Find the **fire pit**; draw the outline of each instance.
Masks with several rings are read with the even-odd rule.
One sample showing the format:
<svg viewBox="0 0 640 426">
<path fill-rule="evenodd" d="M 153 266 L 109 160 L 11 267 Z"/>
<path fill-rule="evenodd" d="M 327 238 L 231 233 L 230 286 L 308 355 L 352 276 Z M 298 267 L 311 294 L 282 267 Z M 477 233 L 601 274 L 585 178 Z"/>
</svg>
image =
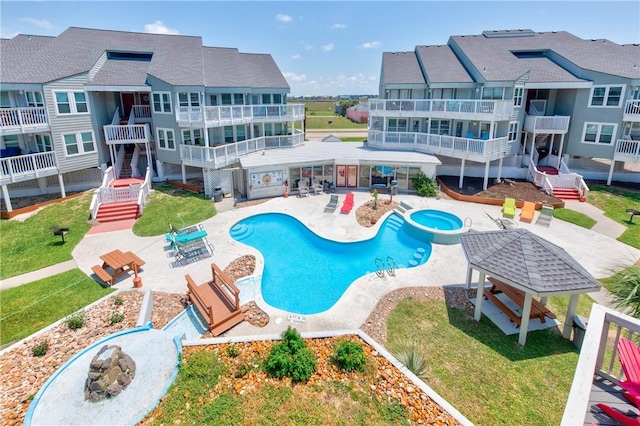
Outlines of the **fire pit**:
<svg viewBox="0 0 640 426">
<path fill-rule="evenodd" d="M 85 383 L 85 399 L 94 402 L 117 396 L 131 383 L 135 376 L 135 363 L 131 357 L 122 352 L 120 346 L 114 345 L 104 345 L 91 361 L 88 377 Z"/>
</svg>

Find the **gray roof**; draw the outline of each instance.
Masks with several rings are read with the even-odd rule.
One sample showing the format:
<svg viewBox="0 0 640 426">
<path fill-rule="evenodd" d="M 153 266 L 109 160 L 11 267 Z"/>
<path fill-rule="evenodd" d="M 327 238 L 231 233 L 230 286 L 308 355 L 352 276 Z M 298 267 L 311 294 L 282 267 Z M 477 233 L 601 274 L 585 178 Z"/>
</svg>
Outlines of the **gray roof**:
<svg viewBox="0 0 640 426">
<path fill-rule="evenodd" d="M 203 47 L 203 55 L 205 74 L 205 85 L 209 87 L 240 87 L 263 88 L 273 88 L 290 89 L 289 85 L 271 56 L 267 54 L 254 54 L 240 53 L 237 49 L 210 47 Z"/>
<path fill-rule="evenodd" d="M 409 151 L 402 151 L 380 150 L 366 147 L 360 144 L 349 142 L 324 143 L 319 141 L 309 141 L 297 147 L 265 150 L 263 156 L 261 152 L 252 153 L 239 159 L 243 168 L 267 166 L 305 164 L 316 162 L 339 162 L 339 164 L 359 164 L 363 162 L 377 162 L 381 164 L 431 164 L 440 165 L 441 163 L 434 155 Z"/>
<path fill-rule="evenodd" d="M 583 69 L 634 79 L 640 78 L 640 45 L 619 45 L 607 40 L 584 40 L 565 31 L 553 32 L 531 32 L 529 36 L 516 35 L 511 37 L 504 37 L 504 30 L 499 37 L 487 37 L 483 35 L 459 36 L 451 36 L 449 44 L 455 43 L 487 81 L 506 81 L 515 80 L 528 70 L 529 62 L 521 60 L 510 52 L 514 51 L 552 51 Z M 537 78 L 532 71 L 532 78 Z"/>
<path fill-rule="evenodd" d="M 593 276 L 562 248 L 524 229 L 474 232 L 461 234 L 461 244 L 470 266 L 485 271 L 489 275 L 538 296 L 556 293 L 568 294 L 598 291 L 601 285 Z"/>
<path fill-rule="evenodd" d="M 426 82 L 417 59 L 415 52 L 383 52 L 382 72 L 386 84 L 426 84 Z"/>
<path fill-rule="evenodd" d="M 449 46 L 447 45 L 438 45 L 436 46 L 416 46 L 416 52 L 424 68 L 428 83 L 458 83 L 456 82 L 470 83 L 474 81 L 464 68 Z"/>
<path fill-rule="evenodd" d="M 139 61 L 107 60 L 90 82 L 91 85 L 104 86 L 144 86 L 146 82 L 148 70 L 150 65 L 149 62 Z"/>
</svg>

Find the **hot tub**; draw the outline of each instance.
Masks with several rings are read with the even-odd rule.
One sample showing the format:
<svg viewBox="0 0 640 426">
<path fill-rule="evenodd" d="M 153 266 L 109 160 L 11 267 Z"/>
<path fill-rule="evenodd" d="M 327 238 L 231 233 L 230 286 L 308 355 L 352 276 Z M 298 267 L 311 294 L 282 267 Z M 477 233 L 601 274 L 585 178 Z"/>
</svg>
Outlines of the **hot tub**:
<svg viewBox="0 0 640 426">
<path fill-rule="evenodd" d="M 415 238 L 424 241 L 440 244 L 455 244 L 460 242 L 459 234 L 466 232 L 463 221 L 456 215 L 444 211 L 431 209 L 421 209 L 419 210 L 410 210 L 404 213 L 406 232 Z"/>
</svg>

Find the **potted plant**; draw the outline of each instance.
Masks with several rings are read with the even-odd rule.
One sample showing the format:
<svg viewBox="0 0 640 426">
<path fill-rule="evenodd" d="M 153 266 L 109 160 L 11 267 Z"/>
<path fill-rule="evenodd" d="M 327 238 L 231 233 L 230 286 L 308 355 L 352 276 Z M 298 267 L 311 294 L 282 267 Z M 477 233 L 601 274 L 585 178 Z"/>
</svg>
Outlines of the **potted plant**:
<svg viewBox="0 0 640 426">
<path fill-rule="evenodd" d="M 285 180 L 284 183 L 285 189 L 284 193 L 284 197 L 287 198 L 289 194 L 288 191 L 288 180 Z"/>
</svg>

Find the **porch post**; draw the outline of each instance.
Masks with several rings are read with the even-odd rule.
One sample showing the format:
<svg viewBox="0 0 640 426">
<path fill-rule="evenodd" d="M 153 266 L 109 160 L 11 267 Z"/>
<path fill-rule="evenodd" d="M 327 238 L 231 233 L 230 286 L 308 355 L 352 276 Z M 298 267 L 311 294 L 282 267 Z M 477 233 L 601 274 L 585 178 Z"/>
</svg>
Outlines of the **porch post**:
<svg viewBox="0 0 640 426">
<path fill-rule="evenodd" d="M 548 160 L 552 154 L 553 150 L 553 148 L 555 140 L 555 134 L 551 134 L 551 141 L 549 146 L 548 155 Z M 547 165 L 549 165 L 548 161 L 547 160 Z"/>
<path fill-rule="evenodd" d="M 476 303 L 474 317 L 475 321 L 480 321 L 481 317 L 481 310 L 483 298 L 483 294 L 485 283 L 485 278 L 486 276 L 484 272 L 480 272 L 480 274 L 477 288 Z"/>
<path fill-rule="evenodd" d="M 576 313 L 576 310 L 578 299 L 579 294 L 571 294 L 569 302 L 567 312 L 563 329 L 563 338 L 570 339 L 573 325 L 573 319 Z"/>
<path fill-rule="evenodd" d="M 463 158 L 461 162 L 460 174 L 459 179 L 459 188 L 462 189 L 463 187 L 464 170 L 465 164 L 465 159 Z"/>
<path fill-rule="evenodd" d="M 531 160 L 533 160 L 533 154 L 535 147 L 535 142 L 536 134 L 534 131 L 532 134 L 531 142 L 531 146 L 530 150 Z M 534 166 L 537 166 L 537 164 L 534 164 Z"/>
<path fill-rule="evenodd" d="M 205 147 L 209 147 L 209 139 L 208 130 L 206 126 L 205 126 L 203 130 L 204 138 L 204 145 Z"/>
<path fill-rule="evenodd" d="M 490 164 L 490 160 L 485 163 L 485 168 L 483 186 L 483 190 L 487 190 L 488 184 L 488 180 Z"/>
<path fill-rule="evenodd" d="M 564 139 L 565 135 L 563 133 L 561 136 L 560 147 L 558 153 L 558 163 L 557 168 L 560 169 L 562 158 L 562 154 Z"/>
<path fill-rule="evenodd" d="M 2 188 L 2 192 L 7 212 L 11 212 L 12 211 L 12 207 L 9 194 L 7 185 L 3 183 Z"/>
<path fill-rule="evenodd" d="M 182 183 L 184 184 L 188 183 L 186 181 L 186 168 L 184 164 L 185 163 L 181 164 L 181 165 Z"/>
<path fill-rule="evenodd" d="M 66 194 L 64 185 L 63 176 L 62 174 L 58 174 L 58 179 L 61 190 L 61 197 L 64 198 L 66 197 Z"/>
<path fill-rule="evenodd" d="M 522 346 L 524 346 L 526 341 L 528 329 L 529 319 L 530 314 L 531 310 L 532 300 L 532 294 L 527 292 L 526 292 L 521 320 L 519 338 L 518 343 Z"/>
<path fill-rule="evenodd" d="M 611 185 L 612 177 L 615 165 L 615 159 L 612 159 L 612 160 L 608 176 L 607 181 L 607 186 L 609 186 Z"/>
<path fill-rule="evenodd" d="M 498 182 L 501 178 L 501 174 L 503 165 L 503 158 L 502 156 L 499 160 L 499 166 L 498 171 L 497 178 Z"/>
<path fill-rule="evenodd" d="M 548 297 L 546 296 L 544 296 L 540 298 L 540 303 L 545 306 L 546 306 L 548 299 Z"/>
<path fill-rule="evenodd" d="M 466 288 L 469 289 L 470 289 L 471 283 L 472 278 L 473 270 L 470 265 L 468 267 L 466 281 Z"/>
</svg>

